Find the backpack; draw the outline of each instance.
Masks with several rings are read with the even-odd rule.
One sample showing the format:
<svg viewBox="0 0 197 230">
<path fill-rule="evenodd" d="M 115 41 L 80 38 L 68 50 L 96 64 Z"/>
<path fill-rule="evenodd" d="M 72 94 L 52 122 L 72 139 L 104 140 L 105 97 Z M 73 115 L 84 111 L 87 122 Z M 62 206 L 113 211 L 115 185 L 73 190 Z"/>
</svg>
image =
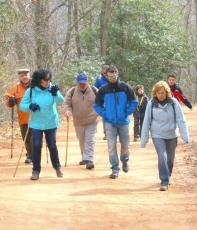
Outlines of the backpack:
<svg viewBox="0 0 197 230">
<path fill-rule="evenodd" d="M 97 92 L 96 88 L 94 86 L 90 86 L 96 97 Z M 75 90 L 76 87 L 72 87 L 71 90 L 71 99 L 73 97 Z"/>
</svg>

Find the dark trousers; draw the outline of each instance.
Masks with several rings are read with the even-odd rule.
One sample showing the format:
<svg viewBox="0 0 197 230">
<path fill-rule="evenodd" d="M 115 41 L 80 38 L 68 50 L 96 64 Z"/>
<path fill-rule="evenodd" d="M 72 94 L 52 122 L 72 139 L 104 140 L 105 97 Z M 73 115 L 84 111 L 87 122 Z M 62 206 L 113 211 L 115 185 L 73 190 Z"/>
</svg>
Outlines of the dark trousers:
<svg viewBox="0 0 197 230">
<path fill-rule="evenodd" d="M 50 157 L 53 168 L 57 170 L 58 169 L 61 167 L 59 160 L 58 149 L 57 151 L 56 140 L 56 136 L 57 128 L 53 129 L 47 130 L 43 130 L 31 129 L 33 140 L 33 171 L 41 172 L 41 155 L 42 145 L 43 133 L 45 133 L 45 137 L 48 149 L 49 149 Z"/>
<path fill-rule="evenodd" d="M 134 117 L 134 138 L 137 138 L 141 136 L 141 132 L 143 123 L 144 117 L 140 118 Z"/>
<path fill-rule="evenodd" d="M 22 124 L 24 125 L 20 125 L 20 130 L 23 141 L 25 140 L 25 147 L 27 152 L 26 154 L 27 158 L 32 158 L 32 138 L 31 131 L 32 130 L 28 129 L 28 124 Z M 25 139 L 26 136 L 26 141 Z M 27 133 L 27 137 L 26 135 Z"/>
</svg>

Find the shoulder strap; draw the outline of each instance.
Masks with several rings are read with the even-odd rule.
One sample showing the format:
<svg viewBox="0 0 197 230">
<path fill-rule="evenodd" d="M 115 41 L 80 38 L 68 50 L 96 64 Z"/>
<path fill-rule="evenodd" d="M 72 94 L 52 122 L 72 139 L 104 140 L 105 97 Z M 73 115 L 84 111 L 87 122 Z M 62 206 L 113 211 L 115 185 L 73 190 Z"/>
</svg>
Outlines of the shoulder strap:
<svg viewBox="0 0 197 230">
<path fill-rule="evenodd" d="M 71 93 L 71 99 L 73 96 L 75 91 L 75 87 L 72 87 L 71 90 L 70 95 Z"/>
<path fill-rule="evenodd" d="M 30 87 L 30 102 L 32 98 L 32 87 Z"/>
<path fill-rule="evenodd" d="M 91 86 L 91 88 L 95 95 L 96 97 L 97 92 L 96 88 L 93 86 Z"/>
</svg>

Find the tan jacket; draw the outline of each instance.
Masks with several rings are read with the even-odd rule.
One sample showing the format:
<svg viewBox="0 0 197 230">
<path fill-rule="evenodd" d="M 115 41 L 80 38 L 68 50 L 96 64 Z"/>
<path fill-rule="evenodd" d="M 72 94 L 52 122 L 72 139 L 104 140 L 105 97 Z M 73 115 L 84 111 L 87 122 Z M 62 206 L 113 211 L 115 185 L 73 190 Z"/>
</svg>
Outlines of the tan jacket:
<svg viewBox="0 0 197 230">
<path fill-rule="evenodd" d="M 73 120 L 74 124 L 78 125 L 83 126 L 94 123 L 97 119 L 98 115 L 95 111 L 93 107 L 95 100 L 95 94 L 89 85 L 88 86 L 86 92 L 83 94 L 76 85 L 74 93 L 75 94 L 71 95 L 72 88 L 66 93 L 63 104 L 63 111 L 64 113 L 68 111 L 70 111 L 71 112 L 73 116 Z"/>
<path fill-rule="evenodd" d="M 22 84 L 20 83 L 16 85 L 11 88 L 7 93 L 5 97 L 6 102 L 6 106 L 8 107 L 12 107 L 14 106 L 10 106 L 8 102 L 10 97 L 13 96 L 16 98 L 17 102 L 17 109 L 18 119 L 19 125 L 26 124 L 28 124 L 29 116 L 29 112 L 24 112 L 20 110 L 18 109 L 20 108 L 18 108 L 23 96 L 24 96 L 26 90 L 27 88 Z"/>
</svg>

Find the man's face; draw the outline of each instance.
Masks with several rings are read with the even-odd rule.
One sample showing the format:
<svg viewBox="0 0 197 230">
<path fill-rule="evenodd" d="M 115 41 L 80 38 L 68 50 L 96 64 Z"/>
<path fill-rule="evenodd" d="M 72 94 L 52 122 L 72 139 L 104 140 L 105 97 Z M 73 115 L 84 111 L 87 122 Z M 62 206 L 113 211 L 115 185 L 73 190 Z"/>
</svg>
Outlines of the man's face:
<svg viewBox="0 0 197 230">
<path fill-rule="evenodd" d="M 22 84 L 27 85 L 28 84 L 30 80 L 30 76 L 29 72 L 23 72 L 25 73 L 20 73 L 18 74 L 19 80 Z"/>
<path fill-rule="evenodd" d="M 106 69 L 102 69 L 102 74 L 103 74 L 105 78 L 107 78 L 107 74 Z"/>
<path fill-rule="evenodd" d="M 167 81 L 169 85 L 169 86 L 173 86 L 176 82 L 176 79 L 173 77 L 169 77 L 167 80 Z"/>
<path fill-rule="evenodd" d="M 80 91 L 81 90 L 83 93 L 85 91 L 88 85 L 88 84 L 87 80 L 85 83 L 78 83 L 78 87 Z"/>
<path fill-rule="evenodd" d="M 118 74 L 114 72 L 107 72 L 107 77 L 108 81 L 112 83 L 116 83 L 117 82 Z"/>
</svg>

